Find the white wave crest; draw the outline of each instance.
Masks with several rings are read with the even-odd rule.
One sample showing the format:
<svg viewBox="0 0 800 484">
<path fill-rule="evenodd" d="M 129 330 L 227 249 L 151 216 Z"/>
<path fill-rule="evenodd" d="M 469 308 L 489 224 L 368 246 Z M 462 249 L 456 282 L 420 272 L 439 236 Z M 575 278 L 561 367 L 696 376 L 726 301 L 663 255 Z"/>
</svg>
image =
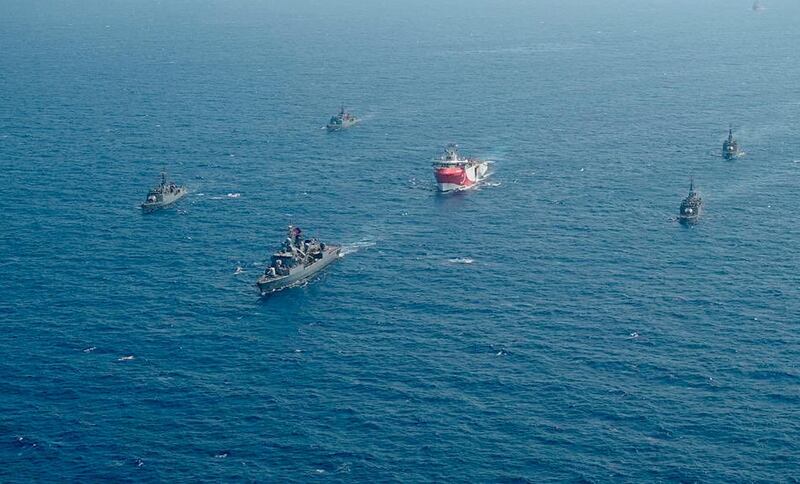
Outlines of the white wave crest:
<svg viewBox="0 0 800 484">
<path fill-rule="evenodd" d="M 343 244 L 340 253 L 340 257 L 343 257 L 352 253 L 358 252 L 360 250 L 375 246 L 377 243 L 370 241 L 360 241 L 355 243 L 347 244 Z"/>
</svg>

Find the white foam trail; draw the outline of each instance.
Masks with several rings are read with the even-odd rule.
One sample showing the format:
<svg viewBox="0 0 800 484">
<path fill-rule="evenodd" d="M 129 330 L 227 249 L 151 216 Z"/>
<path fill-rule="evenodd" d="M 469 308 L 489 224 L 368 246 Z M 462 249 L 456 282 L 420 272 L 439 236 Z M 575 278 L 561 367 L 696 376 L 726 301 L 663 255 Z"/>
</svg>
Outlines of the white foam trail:
<svg viewBox="0 0 800 484">
<path fill-rule="evenodd" d="M 128 361 L 133 360 L 136 358 L 132 355 L 126 355 L 126 356 L 119 357 L 117 361 Z"/>
<path fill-rule="evenodd" d="M 367 241 L 360 241 L 355 243 L 347 244 L 343 244 L 340 253 L 340 258 L 350 254 L 369 247 L 375 246 L 376 244 L 375 242 Z"/>
<path fill-rule="evenodd" d="M 227 196 L 229 198 L 239 198 L 241 196 L 240 193 L 228 193 Z"/>
<path fill-rule="evenodd" d="M 449 262 L 459 264 L 470 264 L 474 263 L 474 259 L 466 257 L 461 257 L 463 258 L 453 258 L 448 260 Z"/>
<path fill-rule="evenodd" d="M 240 274 L 246 271 L 241 266 L 237 266 L 235 270 L 234 275 Z"/>
</svg>

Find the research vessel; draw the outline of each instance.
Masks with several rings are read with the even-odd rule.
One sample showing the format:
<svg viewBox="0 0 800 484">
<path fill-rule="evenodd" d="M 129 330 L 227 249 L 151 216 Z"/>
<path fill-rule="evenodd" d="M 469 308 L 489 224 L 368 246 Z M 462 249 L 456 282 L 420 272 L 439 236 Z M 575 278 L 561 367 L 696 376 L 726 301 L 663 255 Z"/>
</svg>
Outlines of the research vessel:
<svg viewBox="0 0 800 484">
<path fill-rule="evenodd" d="M 489 168 L 489 161 L 463 157 L 459 154 L 457 145 L 453 144 L 448 144 L 440 158 L 433 162 L 434 174 L 439 192 L 447 192 L 463 190 L 473 187 L 488 176 Z"/>
</svg>

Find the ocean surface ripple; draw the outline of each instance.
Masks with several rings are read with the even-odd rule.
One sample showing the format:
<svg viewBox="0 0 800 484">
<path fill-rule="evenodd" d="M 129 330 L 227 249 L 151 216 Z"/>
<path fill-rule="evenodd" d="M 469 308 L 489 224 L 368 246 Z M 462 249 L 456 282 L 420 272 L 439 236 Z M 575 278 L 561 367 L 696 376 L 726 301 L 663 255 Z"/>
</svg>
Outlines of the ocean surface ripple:
<svg viewBox="0 0 800 484">
<path fill-rule="evenodd" d="M 157 2 L 36 2 L 9 1 L 0 8 L 0 212 L 0 383 L 0 481 L 463 482 L 784 482 L 798 477 L 800 384 L 798 170 L 800 3 L 775 0 L 758 15 L 744 2 L 578 2 L 391 2 Z M 348 249 L 342 259 L 304 287 L 260 299 L 252 285 L 290 222 Z M 492 182 L 470 192 L 441 197 L 434 192 L 430 162 L 446 142 L 459 142 L 463 152 L 495 161 Z M 145 216 L 137 207 L 163 167 L 192 191 L 176 208 Z M 687 229 L 673 220 L 692 176 L 707 207 L 700 224 Z M 321 128 L 342 102 L 366 119 L 355 128 L 331 135 Z M 717 154 L 730 122 L 748 156 L 726 163 Z"/>
</svg>

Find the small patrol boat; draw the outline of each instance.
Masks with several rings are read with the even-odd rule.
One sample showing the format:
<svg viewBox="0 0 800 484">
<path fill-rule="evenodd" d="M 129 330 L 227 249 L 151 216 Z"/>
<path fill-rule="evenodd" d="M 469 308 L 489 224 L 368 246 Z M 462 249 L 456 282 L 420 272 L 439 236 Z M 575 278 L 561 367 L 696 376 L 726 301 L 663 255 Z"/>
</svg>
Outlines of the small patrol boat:
<svg viewBox="0 0 800 484">
<path fill-rule="evenodd" d="M 331 117 L 326 127 L 328 131 L 336 131 L 345 129 L 350 127 L 356 124 L 359 120 L 358 118 L 345 110 L 344 106 L 342 106 L 339 113 L 336 115 Z"/>
<path fill-rule="evenodd" d="M 700 216 L 702 208 L 702 199 L 699 194 L 694 190 L 693 179 L 690 183 L 690 188 L 688 196 L 681 202 L 679 213 L 679 221 L 690 224 L 696 223 Z"/>
<path fill-rule="evenodd" d="M 150 212 L 159 209 L 167 207 L 184 197 L 188 192 L 184 186 L 179 186 L 172 182 L 167 183 L 166 172 L 161 172 L 161 183 L 150 190 L 144 203 L 140 207 L 146 212 Z"/>
<path fill-rule="evenodd" d="M 304 239 L 300 228 L 289 226 L 287 237 L 280 249 L 272 255 L 270 264 L 266 269 L 263 275 L 257 280 L 256 285 L 263 297 L 286 288 L 299 285 L 308 280 L 327 266 L 338 259 L 341 252 L 341 246 L 325 244 L 314 238 Z"/>
<path fill-rule="evenodd" d="M 455 144 L 449 144 L 444 148 L 444 152 L 440 158 L 433 163 L 434 173 L 438 190 L 442 192 L 458 191 L 473 187 L 487 177 L 489 169 L 489 161 L 470 158 L 462 158 L 458 152 L 458 146 Z"/>
<path fill-rule="evenodd" d="M 728 138 L 723 142 L 722 153 L 723 158 L 727 160 L 732 160 L 738 158 L 742 153 L 739 148 L 738 143 L 733 137 L 732 132 L 732 128 L 730 128 Z"/>
</svg>

